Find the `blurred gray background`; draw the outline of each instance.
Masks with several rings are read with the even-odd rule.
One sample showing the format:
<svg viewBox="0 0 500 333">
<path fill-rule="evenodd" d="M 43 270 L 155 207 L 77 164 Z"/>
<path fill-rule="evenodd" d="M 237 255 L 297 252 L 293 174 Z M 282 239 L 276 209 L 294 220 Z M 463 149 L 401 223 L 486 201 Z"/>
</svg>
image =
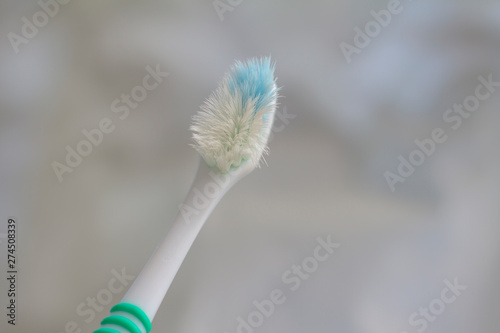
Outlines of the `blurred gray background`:
<svg viewBox="0 0 500 333">
<path fill-rule="evenodd" d="M 189 121 L 235 59 L 272 55 L 282 96 L 266 164 L 239 183 L 219 204 L 194 244 L 153 323 L 153 332 L 237 332 L 239 316 L 245 320 L 257 309 L 252 302 L 267 299 L 274 288 L 284 291 L 287 300 L 259 325 L 239 332 L 335 332 L 356 333 L 445 332 L 498 332 L 500 305 L 499 191 L 500 185 L 500 116 L 497 109 L 500 92 L 494 92 L 474 111 L 461 116 L 461 126 L 454 130 L 444 118 L 446 111 L 475 93 L 479 76 L 500 82 L 500 6 L 495 1 L 402 1 L 396 14 L 348 62 L 340 45 L 354 44 L 357 29 L 376 21 L 371 11 L 389 10 L 388 1 L 256 1 L 74 1 L 59 6 L 45 22 L 39 2 L 10 0 L 0 3 L 0 216 L 3 233 L 8 216 L 18 218 L 18 313 L 16 327 L 6 324 L 5 241 L 1 243 L 0 332 L 92 332 L 126 290 L 110 293 L 109 282 L 118 270 L 136 277 L 174 218 L 196 171 L 199 156 L 190 145 Z M 66 145 L 75 148 L 85 137 L 81 131 L 96 129 L 103 118 L 109 118 L 115 127 L 60 183 L 53 169 L 54 160 L 65 165 Z M 418 148 L 413 141 L 428 139 L 435 128 L 442 128 L 448 137 L 404 182 L 397 183 L 392 191 L 385 178 L 386 172 L 398 173 L 399 155 L 406 159 Z M 317 237 L 328 237 L 342 245 L 292 292 L 281 275 L 313 254 Z M 124 120 L 112 108 L 113 101 L 142 83 L 148 65 L 170 73 Z M 468 288 L 424 325 L 412 323 L 409 317 L 439 300 L 448 281 L 457 280 Z M 24 16 L 30 23 L 40 19 L 36 33 L 24 27 L 30 38 L 23 37 Z M 87 304 L 96 297 L 96 308 Z"/>
</svg>

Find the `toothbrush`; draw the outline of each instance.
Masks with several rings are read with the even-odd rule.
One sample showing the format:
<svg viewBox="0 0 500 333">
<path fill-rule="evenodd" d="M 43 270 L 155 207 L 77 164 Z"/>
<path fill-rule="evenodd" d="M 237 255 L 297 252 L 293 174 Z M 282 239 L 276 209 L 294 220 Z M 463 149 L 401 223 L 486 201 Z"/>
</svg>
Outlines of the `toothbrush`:
<svg viewBox="0 0 500 333">
<path fill-rule="evenodd" d="M 244 62 L 237 61 L 223 79 L 219 86 L 205 102 L 198 113 L 192 118 L 193 146 L 201 155 L 198 171 L 190 191 L 180 209 L 176 219 L 137 278 L 121 301 L 111 309 L 111 315 L 103 319 L 100 328 L 93 333 L 146 333 L 151 331 L 153 320 L 174 278 L 196 237 L 210 214 L 226 192 L 242 178 L 258 167 L 264 154 L 268 154 L 267 143 L 271 130 L 277 105 L 278 91 L 274 74 L 274 67 L 269 58 L 254 58 Z"/>
</svg>

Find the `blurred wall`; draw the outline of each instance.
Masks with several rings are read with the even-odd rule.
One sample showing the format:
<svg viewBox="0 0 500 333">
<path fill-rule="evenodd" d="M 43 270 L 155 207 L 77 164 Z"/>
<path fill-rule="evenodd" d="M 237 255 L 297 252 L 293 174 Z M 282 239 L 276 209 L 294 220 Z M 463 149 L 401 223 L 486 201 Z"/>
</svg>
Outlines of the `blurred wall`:
<svg viewBox="0 0 500 333">
<path fill-rule="evenodd" d="M 18 219 L 18 303 L 16 327 L 6 321 L 6 240 L 1 238 L 1 332 L 91 332 L 125 292 L 129 279 L 108 300 L 109 281 L 117 275 L 136 276 L 169 226 L 189 188 L 200 157 L 190 146 L 189 121 L 235 59 L 272 55 L 282 95 L 266 164 L 242 181 L 219 204 L 193 246 L 155 319 L 152 332 L 350 332 L 354 333 L 403 332 L 495 332 L 500 308 L 498 228 L 499 142 L 499 30 L 500 8 L 496 2 L 326 1 L 71 1 L 66 4 L 43 1 L 5 1 L 0 4 L 0 215 L 0 236 L 5 235 L 7 218 Z M 123 94 L 130 94 L 152 70 L 157 73 L 157 86 L 140 102 L 123 112 Z M 73 156 L 74 168 L 66 162 L 68 151 L 77 149 L 88 133 L 108 129 L 80 162 Z M 341 244 L 309 273 L 303 270 L 318 245 L 318 238 Z M 282 302 L 252 327 L 252 316 L 275 289 L 283 292 Z M 452 303 L 440 299 L 455 281 L 466 289 L 457 291 Z M 433 131 L 442 130 L 437 143 Z"/>
</svg>

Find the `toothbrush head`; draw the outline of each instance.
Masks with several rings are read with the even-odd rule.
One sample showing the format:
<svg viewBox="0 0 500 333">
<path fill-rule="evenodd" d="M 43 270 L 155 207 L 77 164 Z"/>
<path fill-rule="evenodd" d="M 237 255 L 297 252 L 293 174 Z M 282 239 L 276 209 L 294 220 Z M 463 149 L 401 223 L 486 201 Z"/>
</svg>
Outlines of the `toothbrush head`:
<svg viewBox="0 0 500 333">
<path fill-rule="evenodd" d="M 268 153 L 267 143 L 272 127 L 277 104 L 278 92 L 274 75 L 274 64 L 271 64 L 270 58 L 253 58 L 245 62 L 236 61 L 217 88 L 201 107 L 200 111 L 193 117 L 193 123 L 190 128 L 193 132 L 194 147 L 210 167 L 215 167 L 224 174 L 232 168 L 238 168 L 243 162 L 248 161 L 255 167 L 259 165 L 263 155 Z"/>
</svg>

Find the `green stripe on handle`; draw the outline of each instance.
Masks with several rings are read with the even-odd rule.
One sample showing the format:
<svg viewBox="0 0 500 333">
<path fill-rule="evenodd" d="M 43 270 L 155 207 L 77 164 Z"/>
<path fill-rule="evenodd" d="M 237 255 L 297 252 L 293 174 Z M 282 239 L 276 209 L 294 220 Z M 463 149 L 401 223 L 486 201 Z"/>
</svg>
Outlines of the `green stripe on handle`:
<svg viewBox="0 0 500 333">
<path fill-rule="evenodd" d="M 107 328 L 101 328 L 93 332 L 96 333 L 120 333 L 120 332 L 113 329 Z"/>
<path fill-rule="evenodd" d="M 110 310 L 111 313 L 121 311 L 121 312 L 125 312 L 130 314 L 137 318 L 144 326 L 145 327 L 147 332 L 151 332 L 152 326 L 151 322 L 148 317 L 144 312 L 142 309 L 135 305 L 128 303 L 120 303 L 116 305 Z"/>
<path fill-rule="evenodd" d="M 129 314 L 133 316 L 145 326 L 146 332 L 150 332 L 152 328 L 151 322 L 148 317 L 141 308 L 135 305 L 128 303 L 119 303 L 113 307 L 110 311 L 111 313 L 118 312 L 124 312 Z M 101 325 L 111 324 L 116 325 L 122 327 L 127 330 L 131 333 L 142 333 L 142 330 L 131 320 L 123 316 L 117 315 L 112 315 L 103 319 Z M 93 332 L 96 333 L 120 333 L 113 329 L 107 328 L 101 328 Z"/>
</svg>

